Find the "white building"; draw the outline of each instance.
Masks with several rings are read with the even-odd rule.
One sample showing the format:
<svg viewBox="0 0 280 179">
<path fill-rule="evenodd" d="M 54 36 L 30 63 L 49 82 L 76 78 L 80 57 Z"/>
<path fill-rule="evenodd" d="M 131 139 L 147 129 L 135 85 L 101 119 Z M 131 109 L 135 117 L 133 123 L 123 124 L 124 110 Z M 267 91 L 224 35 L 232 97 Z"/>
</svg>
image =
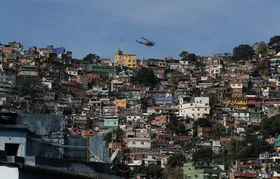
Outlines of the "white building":
<svg viewBox="0 0 280 179">
<path fill-rule="evenodd" d="M 127 147 L 131 149 L 150 149 L 151 147 L 151 139 L 149 138 L 128 138 L 126 139 L 127 143 Z"/>
<path fill-rule="evenodd" d="M 65 72 L 69 75 L 76 76 L 78 76 L 78 70 L 74 68 L 66 68 Z"/>
<path fill-rule="evenodd" d="M 189 117 L 196 120 L 196 119 L 201 118 L 202 118 L 206 115 L 210 114 L 209 97 L 195 97 L 194 102 L 182 104 L 179 105 L 179 116 L 184 117 L 184 118 Z"/>
<path fill-rule="evenodd" d="M 222 65 L 214 65 L 210 67 L 209 68 L 209 74 L 216 75 L 216 74 L 220 74 L 221 73 Z"/>
<path fill-rule="evenodd" d="M 126 116 L 126 121 L 129 122 L 136 122 L 142 120 L 147 121 L 147 116 L 145 116 L 138 114 L 140 115 L 134 114 Z"/>
</svg>

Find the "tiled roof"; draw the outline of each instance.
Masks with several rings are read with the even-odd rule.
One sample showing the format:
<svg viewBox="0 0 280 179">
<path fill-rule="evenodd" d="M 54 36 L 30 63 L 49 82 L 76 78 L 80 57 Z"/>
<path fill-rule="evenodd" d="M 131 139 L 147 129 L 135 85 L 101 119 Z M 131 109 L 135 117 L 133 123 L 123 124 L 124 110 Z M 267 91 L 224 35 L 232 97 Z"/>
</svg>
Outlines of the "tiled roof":
<svg viewBox="0 0 280 179">
<path fill-rule="evenodd" d="M 71 176 L 82 177 L 86 179 L 99 179 L 96 177 L 91 175 L 79 173 L 72 172 L 64 170 L 60 170 L 53 168 L 45 167 L 41 166 L 37 166 L 25 165 L 25 164 L 20 167 L 22 168 L 27 168 L 37 170 L 41 170 L 50 172 L 60 174 Z"/>
<path fill-rule="evenodd" d="M 22 169 L 31 169 L 44 171 L 54 173 L 65 175 L 71 176 L 82 177 L 86 179 L 97 179 L 99 178 L 91 175 L 79 173 L 71 172 L 72 171 L 61 170 L 53 168 L 40 166 L 34 166 L 23 164 L 23 165 L 15 163 L 10 163 L 1 161 L 0 163 L 7 166 L 13 166 L 20 167 Z"/>
</svg>

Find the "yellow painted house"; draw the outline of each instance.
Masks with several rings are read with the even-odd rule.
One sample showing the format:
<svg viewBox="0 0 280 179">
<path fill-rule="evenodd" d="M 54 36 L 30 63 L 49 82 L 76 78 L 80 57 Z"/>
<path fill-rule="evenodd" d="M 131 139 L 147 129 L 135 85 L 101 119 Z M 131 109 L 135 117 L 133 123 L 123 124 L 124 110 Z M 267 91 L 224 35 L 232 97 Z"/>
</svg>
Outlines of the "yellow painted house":
<svg viewBox="0 0 280 179">
<path fill-rule="evenodd" d="M 127 100 L 126 99 L 122 99 L 120 100 L 116 100 L 114 101 L 115 107 L 115 112 L 117 113 L 119 108 L 123 108 L 126 109 L 127 104 Z"/>
<path fill-rule="evenodd" d="M 137 58 L 136 54 L 123 54 L 121 50 L 120 51 L 119 49 L 118 54 L 117 53 L 114 57 L 114 63 L 117 64 L 131 68 L 136 68 L 136 58 Z"/>
<path fill-rule="evenodd" d="M 242 106 L 247 106 L 247 101 L 246 100 L 238 99 L 230 99 L 232 100 L 228 100 L 228 104 L 229 103 L 233 105 Z"/>
</svg>

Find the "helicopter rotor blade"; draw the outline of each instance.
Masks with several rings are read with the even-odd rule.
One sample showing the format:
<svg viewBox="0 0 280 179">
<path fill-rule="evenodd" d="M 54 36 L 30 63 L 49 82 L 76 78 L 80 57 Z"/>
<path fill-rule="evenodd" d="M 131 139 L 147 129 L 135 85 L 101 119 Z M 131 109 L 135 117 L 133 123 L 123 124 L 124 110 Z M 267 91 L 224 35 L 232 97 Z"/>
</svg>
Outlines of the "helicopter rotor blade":
<svg viewBox="0 0 280 179">
<path fill-rule="evenodd" d="M 149 40 L 143 37 L 140 37 L 143 39 L 147 41 L 149 41 Z"/>
</svg>

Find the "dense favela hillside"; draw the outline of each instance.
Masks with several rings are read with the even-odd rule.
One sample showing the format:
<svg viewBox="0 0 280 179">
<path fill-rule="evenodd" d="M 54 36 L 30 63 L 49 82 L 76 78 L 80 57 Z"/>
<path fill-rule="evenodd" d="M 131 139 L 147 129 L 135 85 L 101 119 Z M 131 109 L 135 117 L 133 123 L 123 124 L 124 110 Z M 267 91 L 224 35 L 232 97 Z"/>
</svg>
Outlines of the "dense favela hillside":
<svg viewBox="0 0 280 179">
<path fill-rule="evenodd" d="M 183 178 L 275 178 L 280 176 L 279 152 L 280 140 L 278 136 L 280 129 L 280 92 L 279 88 L 280 36 L 272 36 L 266 44 L 263 40 L 252 45 L 242 44 L 234 48 L 231 53 L 217 53 L 210 56 L 201 56 L 187 51 L 177 52 L 180 58 L 176 59 L 170 56 L 159 59 L 151 58 L 140 58 L 132 52 L 117 50 L 113 59 L 98 56 L 96 52 L 92 52 L 81 59 L 74 59 L 75 53 L 62 47 L 31 47 L 27 50 L 18 41 L 0 45 L 0 151 L 0 161 L 4 167 L 14 167 L 22 175 L 40 178 L 48 177 L 93 178 L 133 178 L 137 177 L 178 179 Z"/>
</svg>

